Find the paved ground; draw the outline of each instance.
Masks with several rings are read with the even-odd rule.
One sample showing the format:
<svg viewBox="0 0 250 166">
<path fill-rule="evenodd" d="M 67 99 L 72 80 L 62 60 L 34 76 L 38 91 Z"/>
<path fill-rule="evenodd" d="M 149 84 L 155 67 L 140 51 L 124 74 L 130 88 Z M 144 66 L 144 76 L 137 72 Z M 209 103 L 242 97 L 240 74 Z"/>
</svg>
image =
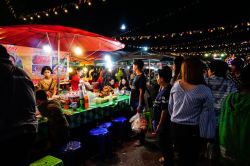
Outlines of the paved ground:
<svg viewBox="0 0 250 166">
<path fill-rule="evenodd" d="M 161 154 L 159 148 L 157 144 L 157 138 L 153 137 L 149 132 L 146 137 L 146 143 L 144 146 L 136 147 L 134 145 L 135 141 L 136 142 L 135 138 L 131 138 L 119 145 L 114 147 L 113 150 L 113 156 L 104 160 L 100 160 L 98 156 L 96 155 L 97 153 L 94 149 L 93 152 L 85 152 L 84 156 L 84 152 L 79 154 L 77 163 L 80 163 L 79 166 L 161 166 L 162 164 L 158 162 L 159 157 L 160 159 Z M 199 165 L 200 166 L 219 166 L 218 162 L 213 162 L 213 163 L 206 161 L 201 161 Z M 47 155 L 47 152 L 46 154 L 42 154 L 39 158 L 43 156 Z M 72 163 L 68 163 L 68 166 L 72 166 Z M 224 165 L 227 166 L 229 165 Z"/>
<path fill-rule="evenodd" d="M 159 156 L 160 158 L 160 153 L 159 148 L 158 148 L 156 143 L 156 139 L 148 136 L 146 140 L 147 140 L 147 142 L 144 146 L 136 147 L 134 145 L 135 140 L 133 139 L 122 144 L 122 146 L 119 146 L 114 149 L 114 154 L 112 159 L 106 159 L 105 161 L 101 161 L 99 160 L 95 157 L 88 159 L 85 163 L 86 166 L 161 166 L 161 165 L 158 161 Z"/>
<path fill-rule="evenodd" d="M 157 144 L 157 140 L 154 136 L 153 138 L 149 132 L 146 137 L 146 139 L 147 143 L 143 146 L 138 147 L 134 147 L 135 139 L 130 139 L 132 140 L 127 141 L 120 146 L 116 147 L 113 152 L 114 152 L 113 158 L 104 160 L 104 161 L 99 160 L 97 157 L 92 157 L 86 160 L 81 166 L 162 166 L 162 164 L 158 162 L 159 157 L 160 158 L 161 154 Z M 199 166 L 220 166 L 222 165 L 217 162 L 219 161 L 210 161 L 204 160 L 199 162 Z M 174 166 L 177 166 L 176 162 Z M 225 165 L 223 166 L 227 166 L 229 165 Z"/>
</svg>

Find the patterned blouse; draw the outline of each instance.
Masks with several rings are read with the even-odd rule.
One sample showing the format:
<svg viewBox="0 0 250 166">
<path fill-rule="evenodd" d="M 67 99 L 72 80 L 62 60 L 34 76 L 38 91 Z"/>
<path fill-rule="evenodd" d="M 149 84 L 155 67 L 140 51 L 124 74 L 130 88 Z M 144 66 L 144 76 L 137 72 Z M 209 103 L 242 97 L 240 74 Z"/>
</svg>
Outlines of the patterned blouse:
<svg viewBox="0 0 250 166">
<path fill-rule="evenodd" d="M 195 88 L 191 90 L 185 90 L 183 89 L 178 81 L 174 85 L 171 90 L 169 99 L 169 103 L 168 110 L 170 114 L 171 118 L 171 122 L 178 123 L 176 124 L 191 125 L 198 125 L 200 129 L 200 137 L 205 138 L 214 138 L 215 134 L 216 122 L 214 109 L 213 102 L 214 102 L 212 93 L 210 89 L 206 86 L 201 84 L 199 85 Z"/>
<path fill-rule="evenodd" d="M 38 85 L 38 89 L 45 90 L 49 97 L 52 97 L 54 93 L 54 91 L 55 91 L 57 87 L 57 83 L 55 79 L 52 78 L 51 82 L 48 83 L 47 80 L 46 82 L 44 77 L 43 79 L 39 81 Z"/>
</svg>

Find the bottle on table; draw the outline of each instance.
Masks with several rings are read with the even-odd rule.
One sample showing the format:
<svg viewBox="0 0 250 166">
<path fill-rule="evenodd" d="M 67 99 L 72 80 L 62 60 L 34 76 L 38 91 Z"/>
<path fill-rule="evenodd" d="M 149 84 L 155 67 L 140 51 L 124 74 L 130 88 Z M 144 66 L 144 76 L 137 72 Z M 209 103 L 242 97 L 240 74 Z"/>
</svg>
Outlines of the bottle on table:
<svg viewBox="0 0 250 166">
<path fill-rule="evenodd" d="M 84 96 L 84 103 L 85 109 L 88 109 L 89 107 L 89 99 L 87 94 L 85 95 Z"/>
<path fill-rule="evenodd" d="M 79 84 L 79 97 L 80 103 L 79 104 L 81 109 L 85 109 L 85 107 L 84 94 L 82 88 L 82 84 Z"/>
<path fill-rule="evenodd" d="M 109 98 L 109 102 L 112 103 L 112 93 L 110 91 Z"/>
</svg>

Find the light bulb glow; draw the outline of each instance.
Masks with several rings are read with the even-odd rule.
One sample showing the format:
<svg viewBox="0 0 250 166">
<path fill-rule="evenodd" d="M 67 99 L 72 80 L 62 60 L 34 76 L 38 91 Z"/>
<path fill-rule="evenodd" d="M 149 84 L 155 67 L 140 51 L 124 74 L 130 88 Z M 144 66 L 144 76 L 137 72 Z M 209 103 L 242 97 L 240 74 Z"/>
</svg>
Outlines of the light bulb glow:
<svg viewBox="0 0 250 166">
<path fill-rule="evenodd" d="M 72 73 L 73 71 L 73 70 L 70 66 L 68 69 L 68 73 Z"/>
<path fill-rule="evenodd" d="M 113 66 L 112 62 L 108 62 L 107 64 L 106 62 L 106 67 L 108 68 L 112 68 Z"/>
<path fill-rule="evenodd" d="M 224 57 L 226 55 L 223 53 L 222 52 L 221 57 Z"/>
<path fill-rule="evenodd" d="M 104 58 L 106 62 L 106 68 L 108 68 L 108 70 L 112 70 L 113 64 L 111 58 L 109 54 L 107 54 L 107 56 L 106 54 Z"/>
<path fill-rule="evenodd" d="M 110 55 L 106 54 L 108 55 L 105 55 L 104 59 L 107 61 L 111 61 Z"/>
<path fill-rule="evenodd" d="M 144 52 L 145 51 L 148 51 L 148 47 L 143 47 Z"/>
<path fill-rule="evenodd" d="M 44 44 L 43 49 L 46 53 L 50 53 L 52 50 L 52 49 L 49 45 L 45 45 Z"/>
<path fill-rule="evenodd" d="M 124 24 L 122 24 L 120 29 L 122 30 L 126 30 L 126 25 Z"/>
<path fill-rule="evenodd" d="M 88 70 L 85 66 L 83 69 L 84 73 L 87 73 Z"/>
<path fill-rule="evenodd" d="M 80 47 L 76 47 L 74 50 L 74 53 L 77 55 L 82 55 L 83 52 L 81 48 Z"/>
</svg>

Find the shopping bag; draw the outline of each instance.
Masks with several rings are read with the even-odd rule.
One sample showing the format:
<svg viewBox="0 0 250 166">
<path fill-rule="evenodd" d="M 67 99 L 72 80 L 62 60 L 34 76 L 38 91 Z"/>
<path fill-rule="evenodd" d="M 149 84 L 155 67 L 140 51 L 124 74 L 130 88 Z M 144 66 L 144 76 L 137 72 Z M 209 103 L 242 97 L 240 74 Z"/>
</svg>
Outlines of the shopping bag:
<svg viewBox="0 0 250 166">
<path fill-rule="evenodd" d="M 137 113 L 137 114 L 133 116 L 130 120 L 131 124 L 131 127 L 132 131 L 136 132 L 137 133 L 145 132 L 147 129 L 147 121 L 145 117 L 144 118 L 143 114 Z"/>
</svg>

